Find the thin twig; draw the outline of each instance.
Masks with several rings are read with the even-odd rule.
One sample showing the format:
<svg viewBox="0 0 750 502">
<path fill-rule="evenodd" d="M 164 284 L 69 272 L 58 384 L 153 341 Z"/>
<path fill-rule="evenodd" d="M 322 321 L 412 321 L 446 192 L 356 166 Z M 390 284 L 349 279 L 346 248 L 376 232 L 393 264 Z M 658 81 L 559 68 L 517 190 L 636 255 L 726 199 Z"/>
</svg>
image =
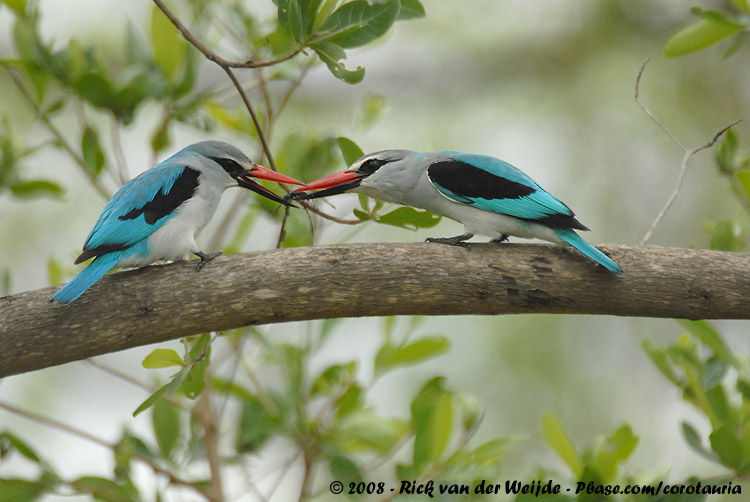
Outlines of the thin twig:
<svg viewBox="0 0 750 502">
<path fill-rule="evenodd" d="M 162 0 L 153 0 L 156 5 L 167 17 L 181 33 L 186 40 L 203 53 L 207 59 L 214 62 L 224 70 L 238 92 L 250 115 L 257 132 L 265 155 L 268 161 L 268 167 L 274 171 L 278 171 L 267 139 L 252 105 L 249 100 L 242 86 L 231 68 L 256 68 L 273 65 L 287 60 L 302 52 L 301 47 L 284 57 L 276 60 L 263 63 L 254 63 L 250 61 L 243 63 L 234 63 L 219 56 L 209 49 L 194 36 L 165 5 Z M 305 202 L 301 202 L 303 207 L 324 218 L 338 223 L 352 225 L 362 222 L 359 220 L 348 220 L 335 217 L 324 212 Z M 282 101 L 281 108 L 285 105 L 294 90 L 298 87 L 300 83 L 295 83 Z M 280 184 L 287 193 L 291 191 L 290 187 Z"/>
<path fill-rule="evenodd" d="M 11 70 L 5 67 L 8 74 L 18 89 L 37 117 L 55 138 L 59 146 L 68 153 L 89 179 L 92 184 L 96 189 L 104 198 L 109 199 L 112 194 L 107 191 L 99 182 L 96 176 L 87 168 L 86 163 L 82 156 L 75 152 L 58 129 L 54 125 L 46 114 L 44 114 L 34 99 L 29 93 L 21 79 Z"/>
<path fill-rule="evenodd" d="M 337 223 L 349 225 L 356 225 L 362 223 L 362 220 L 356 219 L 345 219 L 339 218 L 324 212 L 320 210 L 309 202 L 300 200 L 295 202 L 302 204 L 303 207 L 317 215 L 323 217 L 323 218 Z"/>
<path fill-rule="evenodd" d="M 84 360 L 89 364 L 111 375 L 134 385 L 152 394 L 155 390 L 149 385 L 133 377 L 129 374 L 102 363 L 92 358 Z M 184 402 L 172 396 L 164 394 L 159 398 L 165 400 L 181 410 L 192 414 L 192 410 L 186 406 Z"/>
<path fill-rule="evenodd" d="M 280 228 L 279 233 L 277 240 L 276 247 L 277 249 L 281 248 L 286 235 L 286 224 L 288 220 L 290 207 L 285 205 L 284 210 L 284 214 Z"/>
<path fill-rule="evenodd" d="M 641 66 L 636 79 L 635 88 L 635 99 L 638 105 L 650 119 L 652 119 L 684 152 L 675 188 L 663 208 L 653 222 L 641 241 L 640 244 L 646 244 L 649 239 L 668 211 L 671 207 L 681 188 L 686 172 L 688 162 L 693 155 L 714 145 L 719 138 L 728 130 L 739 123 L 742 119 L 736 120 L 716 133 L 712 139 L 703 145 L 688 150 L 673 134 L 670 130 L 659 121 L 640 100 L 640 84 L 641 78 L 646 66 L 650 60 L 648 57 Z"/>
<path fill-rule="evenodd" d="M 250 115 L 257 132 L 269 165 L 268 167 L 274 171 L 278 171 L 269 145 L 256 113 L 245 92 L 244 89 L 234 73 L 231 67 L 220 65 L 227 74 L 237 90 Z"/>
<path fill-rule="evenodd" d="M 21 409 L 0 401 L 0 408 L 29 420 L 39 423 L 43 425 L 63 431 L 81 438 L 113 451 L 117 450 L 117 446 L 110 443 L 87 432 L 73 427 L 53 419 L 39 415 L 35 413 Z M 205 498 L 207 495 L 197 484 L 183 479 L 160 467 L 147 458 L 133 454 L 134 458 L 148 465 L 155 473 L 163 475 L 167 477 L 171 483 L 182 486 L 189 487 Z"/>
<path fill-rule="evenodd" d="M 124 185 L 130 178 L 127 167 L 127 163 L 123 152 L 120 133 L 119 123 L 115 118 L 112 123 L 112 128 L 111 132 L 112 140 L 112 146 L 117 166 L 117 171 L 119 175 L 119 181 L 121 185 Z"/>
<path fill-rule="evenodd" d="M 228 60 L 220 56 L 206 47 L 203 43 L 198 40 L 165 5 L 162 0 L 153 0 L 157 7 L 162 11 L 188 42 L 201 52 L 202 52 L 207 59 L 216 63 L 224 68 L 256 68 L 272 66 L 291 59 L 302 51 L 302 46 L 296 49 L 290 53 L 280 58 L 273 60 L 261 62 L 256 62 L 251 59 L 243 62 L 237 62 Z"/>
</svg>

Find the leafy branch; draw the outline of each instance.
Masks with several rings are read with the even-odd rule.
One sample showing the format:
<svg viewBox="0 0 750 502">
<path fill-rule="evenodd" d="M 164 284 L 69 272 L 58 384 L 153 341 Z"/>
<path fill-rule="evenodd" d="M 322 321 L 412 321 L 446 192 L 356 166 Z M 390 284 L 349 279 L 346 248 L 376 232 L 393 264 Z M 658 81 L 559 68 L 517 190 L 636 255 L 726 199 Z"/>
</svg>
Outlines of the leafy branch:
<svg viewBox="0 0 750 502">
<path fill-rule="evenodd" d="M 732 127 L 741 122 L 741 119 L 733 122 L 719 131 L 706 143 L 700 146 L 690 149 L 686 148 L 672 133 L 667 127 L 662 124 L 642 102 L 640 98 L 640 86 L 641 78 L 650 58 L 647 58 L 642 65 L 637 76 L 635 86 L 635 99 L 638 105 L 650 119 L 654 121 L 684 152 L 683 158 L 681 163 L 676 185 L 666 203 L 645 234 L 640 243 L 642 245 L 646 244 L 661 221 L 669 210 L 677 196 L 681 188 L 686 172 L 688 162 L 692 156 L 699 152 L 712 147 L 720 137 Z"/>
</svg>

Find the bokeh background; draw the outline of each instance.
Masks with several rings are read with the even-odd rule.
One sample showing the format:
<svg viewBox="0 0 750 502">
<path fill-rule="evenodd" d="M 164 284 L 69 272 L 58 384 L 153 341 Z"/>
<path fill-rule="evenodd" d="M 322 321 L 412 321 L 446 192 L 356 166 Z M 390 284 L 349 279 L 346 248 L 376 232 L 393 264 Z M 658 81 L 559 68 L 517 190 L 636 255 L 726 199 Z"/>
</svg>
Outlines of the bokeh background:
<svg viewBox="0 0 750 502">
<path fill-rule="evenodd" d="M 314 66 L 276 127 L 289 133 L 352 137 L 366 152 L 399 147 L 417 150 L 456 149 L 497 156 L 519 167 L 568 204 L 592 231 L 585 235 L 591 242 L 638 243 L 673 189 L 683 152 L 639 109 L 633 98 L 638 67 L 650 56 L 641 87 L 642 100 L 688 148 L 702 144 L 732 120 L 750 117 L 750 53 L 746 50 L 724 60 L 721 47 L 677 59 L 662 56 L 663 44 L 676 29 L 691 21 L 690 2 L 634 0 L 467 0 L 460 2 L 425 0 L 426 18 L 397 24 L 389 34 L 366 48 L 350 52 L 346 65 L 367 67 L 364 82 L 352 86 L 333 78 L 324 66 Z M 682 438 L 680 423 L 687 420 L 703 433 L 711 429 L 654 367 L 641 347 L 642 339 L 671 343 L 683 332 L 676 321 L 592 316 L 516 315 L 512 316 L 431 318 L 421 322 L 418 333 L 447 335 L 453 343 L 448 355 L 383 377 L 368 396 L 384 414 L 408 417 L 410 396 L 430 377 L 443 373 L 450 388 L 474 395 L 487 411 L 477 439 L 501 435 L 525 438 L 500 466 L 502 478 L 526 478 L 540 467 L 564 472 L 564 464 L 545 446 L 539 418 L 549 411 L 560 417 L 577 445 L 610 433 L 628 422 L 641 441 L 627 469 L 679 481 L 690 475 L 709 477 L 724 471 L 693 453 Z M 50 257 L 69 267 L 106 200 L 87 183 L 77 168 L 51 151 L 43 150 L 25 165 L 31 175 L 55 180 L 67 189 L 63 197 L 19 200 L 0 193 L 0 268 L 10 279 L 7 294 L 48 286 Z M 149 418 L 130 415 L 147 393 L 83 361 L 0 381 L 0 399 L 113 440 L 125 426 L 149 436 Z M 692 158 L 681 194 L 649 243 L 664 246 L 707 248 L 709 236 L 704 227 L 741 212 L 715 166 L 712 150 Z M 43 30 L 63 45 L 71 36 L 95 42 L 116 60 L 129 20 L 137 27 L 148 26 L 152 3 L 109 0 L 39 1 Z M 10 428 L 58 459 L 63 475 L 111 471 L 110 451 L 0 410 L 0 427 Z M 360 358 L 362 375 L 372 372 L 372 356 L 380 344 L 384 320 L 364 318 L 339 322 L 311 372 L 335 361 Z M 343 242 L 412 241 L 461 233 L 459 224 L 444 219 L 437 227 L 416 232 L 369 223 L 353 228 L 317 220 L 315 245 Z M 153 165 L 148 142 L 157 114 L 146 105 L 122 140 L 130 177 Z M 30 144 L 44 134 L 4 74 L 0 74 L 0 110 Z M 150 376 L 139 364 L 152 347 L 103 356 L 98 360 L 146 382 Z M 266 218 L 255 225 L 242 251 L 270 249 L 275 245 L 279 223 Z M 748 352 L 748 322 L 716 322 L 733 348 Z M 308 323 L 262 327 L 268 338 L 303 339 Z M 232 93 L 219 67 L 205 63 L 198 77 L 200 87 L 223 86 Z M 0 6 L 0 53 L 12 54 L 9 10 Z M 353 195 L 337 197 L 321 208 L 346 217 L 359 202 Z M 258 145 L 235 133 L 217 130 L 211 136 L 230 141 L 258 157 Z M 177 127 L 169 154 L 202 137 L 199 131 Z M 291 468 L 284 479 L 293 494 L 298 472 Z M 223 198 L 218 221 L 238 194 Z M 747 120 L 735 128 L 740 137 L 750 137 Z M 703 8 L 719 7 L 729 2 L 695 1 Z M 367 106 L 379 109 L 376 120 L 368 121 Z M 201 244 L 217 231 L 209 225 Z M 272 144 L 280 147 L 281 133 Z"/>
</svg>

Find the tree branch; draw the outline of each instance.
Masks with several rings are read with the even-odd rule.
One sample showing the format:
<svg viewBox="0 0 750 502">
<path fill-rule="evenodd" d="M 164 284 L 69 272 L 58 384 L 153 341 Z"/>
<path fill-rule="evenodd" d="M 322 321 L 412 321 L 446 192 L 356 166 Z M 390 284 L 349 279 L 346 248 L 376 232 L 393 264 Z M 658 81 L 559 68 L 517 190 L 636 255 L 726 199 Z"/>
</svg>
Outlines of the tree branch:
<svg viewBox="0 0 750 502">
<path fill-rule="evenodd" d="M 473 244 L 465 248 L 421 243 L 384 243 L 304 247 L 219 257 L 199 272 L 193 262 L 156 266 L 107 275 L 75 302 L 64 306 L 47 301 L 58 287 L 49 287 L 0 298 L 0 377 L 134 347 L 201 333 L 254 325 L 327 318 L 399 315 L 442 315 L 532 313 L 563 313 L 675 318 L 750 319 L 750 260 L 748 254 L 645 246 L 603 246 L 625 270 L 623 275 L 610 274 L 569 248 L 537 244 Z"/>
<path fill-rule="evenodd" d="M 201 52 L 202 52 L 207 59 L 214 62 L 224 68 L 258 68 L 272 66 L 291 59 L 302 51 L 302 47 L 299 47 L 283 57 L 273 60 L 261 62 L 256 62 L 251 59 L 243 62 L 231 61 L 220 56 L 211 50 L 193 35 L 190 31 L 167 7 L 162 0 L 153 0 L 154 4 L 159 8 L 178 30 L 188 42 Z"/>
<path fill-rule="evenodd" d="M 680 191 L 686 173 L 687 165 L 692 156 L 700 152 L 713 146 L 716 142 L 723 134 L 734 126 L 741 122 L 741 120 L 736 120 L 719 131 L 707 143 L 691 149 L 686 148 L 662 122 L 643 104 L 640 98 L 640 85 L 641 79 L 650 58 L 646 58 L 638 72 L 635 85 L 635 98 L 636 102 L 643 112 L 663 130 L 684 152 L 675 188 L 664 206 L 651 225 L 639 244 L 646 244 L 663 218 L 671 207 Z"/>
</svg>

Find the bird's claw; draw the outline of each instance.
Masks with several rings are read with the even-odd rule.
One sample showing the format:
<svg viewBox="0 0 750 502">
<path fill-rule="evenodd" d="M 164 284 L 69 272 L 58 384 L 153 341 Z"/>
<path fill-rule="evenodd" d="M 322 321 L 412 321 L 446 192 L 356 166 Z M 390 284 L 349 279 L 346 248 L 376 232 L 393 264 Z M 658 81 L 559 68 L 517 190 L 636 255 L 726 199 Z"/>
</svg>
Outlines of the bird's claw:
<svg viewBox="0 0 750 502">
<path fill-rule="evenodd" d="M 463 247 L 468 248 L 468 242 L 464 242 L 472 236 L 461 235 L 456 237 L 444 238 L 427 238 L 426 242 L 445 244 Z"/>
<path fill-rule="evenodd" d="M 200 258 L 200 262 L 196 265 L 196 270 L 200 271 L 208 262 L 223 254 L 223 251 L 218 251 L 211 253 L 204 253 L 199 251 L 194 253 Z"/>
</svg>

